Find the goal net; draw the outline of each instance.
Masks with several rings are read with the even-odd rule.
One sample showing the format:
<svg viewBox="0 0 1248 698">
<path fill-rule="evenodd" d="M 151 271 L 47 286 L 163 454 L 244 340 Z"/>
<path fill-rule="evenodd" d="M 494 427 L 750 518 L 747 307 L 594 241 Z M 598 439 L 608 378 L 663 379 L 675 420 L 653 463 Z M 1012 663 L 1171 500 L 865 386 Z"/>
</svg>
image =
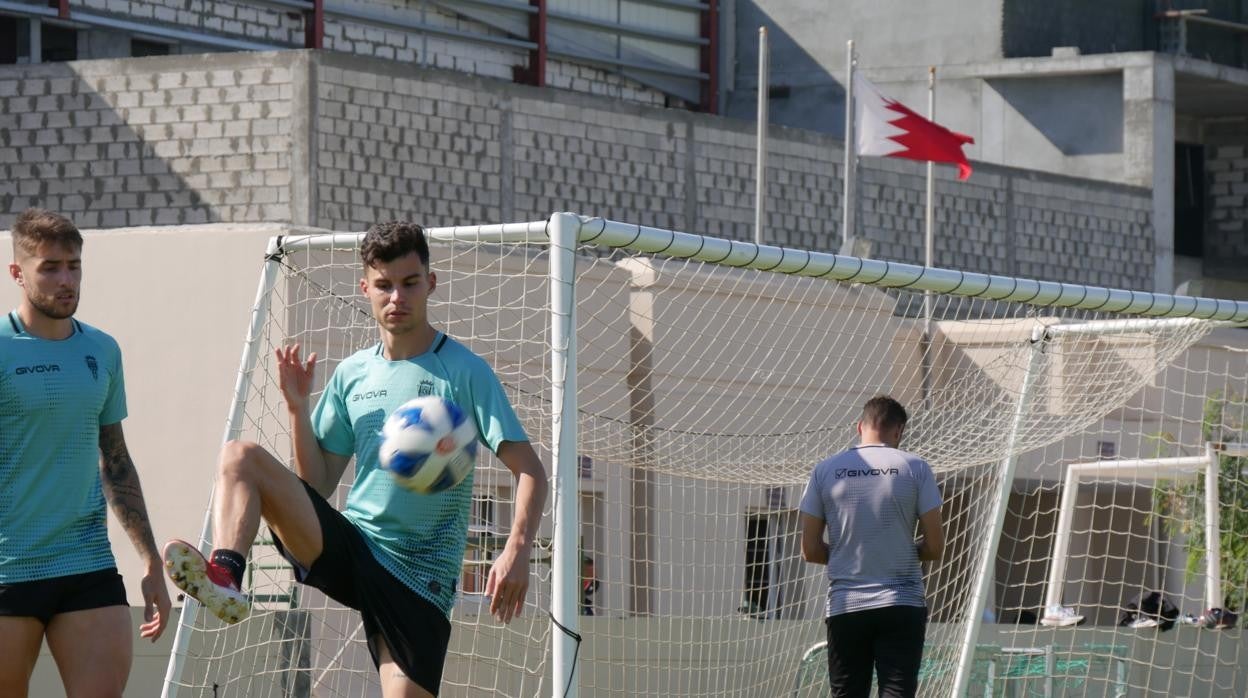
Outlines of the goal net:
<svg viewBox="0 0 1248 698">
<path fill-rule="evenodd" d="M 493 365 L 554 482 L 532 563 L 530 592 L 523 615 L 505 627 L 491 620 L 483 590 L 488 567 L 509 533 L 515 491 L 510 473 L 487 452 L 478 457 L 469 537 L 443 685 L 443 695 L 743 696 L 824 695 L 824 569 L 801 561 L 797 504 L 814 463 L 855 443 L 855 422 L 866 399 L 885 392 L 903 401 L 912 415 L 903 445 L 932 463 L 943 493 L 947 548 L 943 560 L 925 565 L 929 618 L 920 694 L 972 694 L 1245 695 L 1238 630 L 1177 622 L 1216 607 L 1240 611 L 1248 578 L 1248 489 L 1240 471 L 1248 378 L 1248 340 L 1222 325 L 1248 321 L 1245 304 L 996 277 L 749 244 L 560 214 L 548 221 L 430 231 L 437 288 L 429 303 L 433 322 Z M 167 696 L 379 696 L 358 616 L 296 582 L 263 528 L 251 555 L 247 585 L 256 609 L 247 620 L 228 628 L 187 602 L 168 671 Z M 377 341 L 377 329 L 359 289 L 358 234 L 290 235 L 272 242 L 254 305 L 227 436 L 258 442 L 288 461 L 291 453 L 285 412 L 271 360 L 274 348 L 294 342 L 321 355 L 320 380 L 348 355 Z M 1143 627 L 1149 598 L 1152 593 L 1180 610 L 1172 626 Z M 1045 624 L 1047 605 L 1065 607 L 1063 625 Z"/>
</svg>

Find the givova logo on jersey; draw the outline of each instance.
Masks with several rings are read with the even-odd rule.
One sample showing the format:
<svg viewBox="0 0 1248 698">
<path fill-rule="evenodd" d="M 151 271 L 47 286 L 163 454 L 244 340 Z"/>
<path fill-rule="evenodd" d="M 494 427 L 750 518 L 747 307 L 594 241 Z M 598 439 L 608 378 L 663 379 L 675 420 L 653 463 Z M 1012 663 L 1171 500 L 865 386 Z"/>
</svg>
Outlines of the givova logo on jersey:
<svg viewBox="0 0 1248 698">
<path fill-rule="evenodd" d="M 855 469 L 845 468 L 839 468 L 834 471 L 834 477 L 838 479 L 849 477 L 863 477 L 889 475 L 895 475 L 899 474 L 898 468 L 859 468 Z"/>
<path fill-rule="evenodd" d="M 378 390 L 373 390 L 352 394 L 351 398 L 352 402 L 357 402 L 363 400 L 368 400 L 386 397 L 387 395 L 387 390 L 383 389 Z"/>
<path fill-rule="evenodd" d="M 14 375 L 43 374 L 60 372 L 61 368 L 59 364 L 38 364 L 27 366 L 19 366 L 15 368 Z"/>
</svg>

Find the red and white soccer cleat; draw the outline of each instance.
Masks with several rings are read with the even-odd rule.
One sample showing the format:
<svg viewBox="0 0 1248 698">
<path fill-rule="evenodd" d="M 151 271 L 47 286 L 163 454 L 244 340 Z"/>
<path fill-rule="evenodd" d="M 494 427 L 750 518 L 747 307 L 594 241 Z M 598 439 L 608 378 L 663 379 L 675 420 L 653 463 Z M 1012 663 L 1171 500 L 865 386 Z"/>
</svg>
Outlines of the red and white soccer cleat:
<svg viewBox="0 0 1248 698">
<path fill-rule="evenodd" d="M 225 623 L 232 624 L 239 622 L 250 613 L 250 601 L 237 586 L 228 570 L 207 560 L 196 547 L 184 541 L 175 539 L 166 544 L 163 554 L 167 574 L 178 588 L 201 603 L 208 610 Z"/>
</svg>

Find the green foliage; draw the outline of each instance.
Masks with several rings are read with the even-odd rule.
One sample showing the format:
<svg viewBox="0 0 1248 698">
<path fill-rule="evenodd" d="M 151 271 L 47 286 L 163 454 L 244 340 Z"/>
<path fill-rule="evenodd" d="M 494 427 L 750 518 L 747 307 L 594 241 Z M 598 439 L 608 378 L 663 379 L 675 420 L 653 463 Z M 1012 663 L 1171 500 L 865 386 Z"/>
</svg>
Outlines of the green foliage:
<svg viewBox="0 0 1248 698">
<path fill-rule="evenodd" d="M 1219 455 L 1218 494 L 1222 586 L 1226 596 L 1222 606 L 1233 609 L 1243 608 L 1244 593 L 1248 588 L 1248 487 L 1243 474 L 1248 464 L 1248 458 Z M 1188 542 L 1185 570 L 1189 579 L 1203 572 L 1207 549 L 1204 526 L 1205 516 L 1205 473 L 1201 472 L 1195 482 L 1169 483 L 1163 487 L 1160 483 L 1154 495 L 1154 513 L 1162 518 L 1166 532 L 1171 538 L 1183 536 Z M 1232 442 L 1248 442 L 1248 402 L 1243 395 L 1224 395 L 1219 391 L 1206 399 L 1202 421 L 1202 441 L 1217 443 Z M 1160 456 L 1176 441 L 1168 435 L 1157 435 Z"/>
</svg>

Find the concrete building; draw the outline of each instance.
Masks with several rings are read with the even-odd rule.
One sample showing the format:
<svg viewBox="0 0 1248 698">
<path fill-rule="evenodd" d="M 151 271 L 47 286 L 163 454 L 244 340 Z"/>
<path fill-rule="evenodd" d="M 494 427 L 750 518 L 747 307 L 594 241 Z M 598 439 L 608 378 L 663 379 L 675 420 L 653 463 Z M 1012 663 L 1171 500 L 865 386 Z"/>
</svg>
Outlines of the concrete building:
<svg viewBox="0 0 1248 698">
<path fill-rule="evenodd" d="M 760 23 L 772 29 L 774 57 L 766 236 L 770 242 L 840 250 L 842 91 L 845 39 L 857 38 L 861 70 L 893 96 L 921 106 L 927 65 L 937 65 L 939 120 L 976 138 L 977 177 L 960 184 L 938 171 L 936 265 L 1165 292 L 1190 279 L 1189 291 L 1231 296 L 1243 265 L 1245 133 L 1243 117 L 1248 81 L 1233 39 L 1241 11 L 1233 2 L 1211 14 L 1155 17 L 1131 2 L 1089 9 L 999 1 L 917 10 L 904 4 L 764 2 L 550 2 L 545 33 L 532 25 L 535 13 L 474 2 L 474 8 L 414 0 L 353 0 L 327 9 L 317 2 L 200 3 L 112 0 L 49 3 L 25 0 L 0 3 L 0 56 L 5 139 L 0 145 L 0 221 L 36 197 L 80 216 L 87 227 L 163 222 L 289 222 L 334 227 L 399 214 L 437 217 L 434 224 L 545 217 L 554 207 L 743 239 L 753 237 L 753 124 L 713 117 L 697 111 L 753 118 L 753 38 Z M 922 260 L 923 169 L 913 163 L 867 159 L 860 168 L 858 231 L 881 259 Z M 468 149 L 449 160 L 465 181 L 439 181 L 448 163 L 397 150 L 401 163 L 375 148 L 401 132 L 416 148 Z M 360 178 L 329 173 L 325 158 L 355 149 L 377 169 Z M 468 86 L 474 108 L 412 116 L 444 99 L 440 85 Z M 327 124 L 375 109 L 397 121 L 347 128 Z M 290 73 L 294 54 L 253 51 L 324 46 Z M 249 53 L 207 58 L 120 58 L 241 50 Z M 392 78 L 411 86 L 404 100 L 377 92 Z M 1122 36 L 1079 29 L 1113 17 Z M 275 96 L 286 103 L 272 116 L 253 112 Z M 339 83 L 340 65 L 369 79 Z M 247 156 L 249 176 L 224 185 Z M 264 123 L 216 128 L 228 117 Z M 286 170 L 258 184 L 256 170 Z M 444 196 L 448 204 L 424 208 L 423 201 Z M 126 130 L 122 140 L 98 129 Z M 229 203 L 213 192 L 233 188 Z M 1217 27 L 1194 24 L 1219 15 Z"/>
<path fill-rule="evenodd" d="M 772 123 L 835 134 L 843 134 L 847 40 L 856 41 L 859 69 L 889 95 L 925 114 L 929 65 L 937 68 L 936 111 L 938 122 L 977 139 L 966 151 L 973 160 L 1143 187 L 1149 191 L 1155 264 L 1151 289 L 1165 292 L 1186 281 L 1191 291 L 1242 297 L 1245 276 L 1246 265 L 1244 155 L 1248 140 L 1248 7 L 1237 1 L 1036 2 L 1029 0 L 970 0 L 949 5 L 854 0 L 814 3 L 803 0 L 764 0 L 735 4 L 735 70 L 726 82 L 726 114 L 752 119 L 757 96 L 757 26 L 770 29 L 772 73 L 769 98 Z"/>
</svg>

